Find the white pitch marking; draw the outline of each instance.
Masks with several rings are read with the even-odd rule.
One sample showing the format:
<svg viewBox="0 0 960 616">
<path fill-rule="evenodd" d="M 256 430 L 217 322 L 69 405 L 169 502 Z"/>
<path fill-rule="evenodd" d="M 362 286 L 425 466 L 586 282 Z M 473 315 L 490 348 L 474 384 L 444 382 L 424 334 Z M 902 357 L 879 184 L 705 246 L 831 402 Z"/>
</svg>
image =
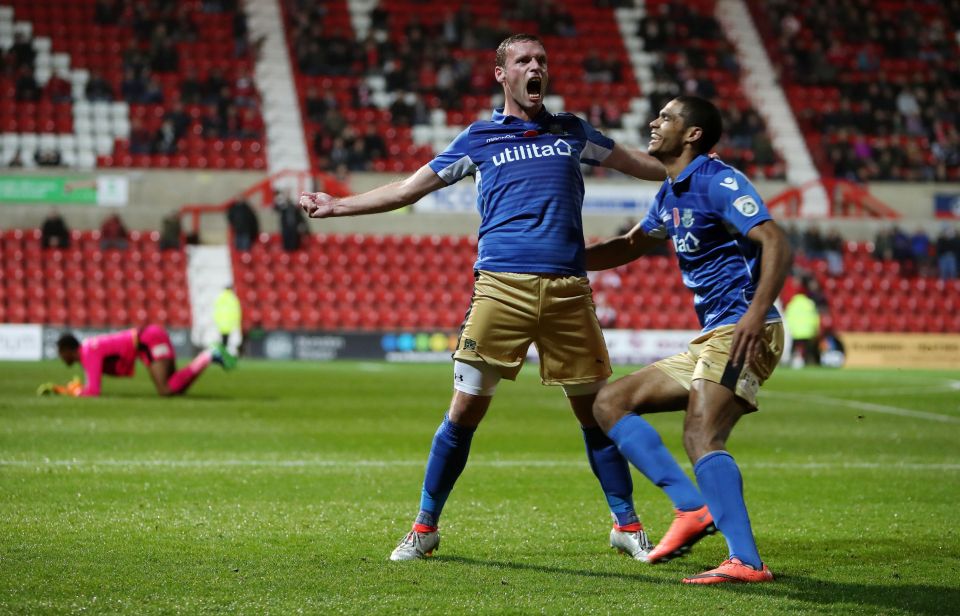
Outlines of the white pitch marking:
<svg viewBox="0 0 960 616">
<path fill-rule="evenodd" d="M 870 411 L 884 414 L 923 419 L 945 423 L 960 424 L 960 417 L 937 414 L 909 409 L 854 400 L 849 400 L 805 393 L 801 394 L 782 392 L 768 392 L 764 394 L 773 397 L 777 397 L 809 401 L 824 404 L 840 406 L 865 411 Z"/>
<path fill-rule="evenodd" d="M 219 460 L 171 460 L 160 459 L 126 460 L 109 459 L 99 460 L 45 460 L 0 460 L 0 466 L 23 467 L 58 467 L 84 469 L 100 467 L 119 468 L 233 468 L 241 467 L 254 468 L 326 468 L 339 469 L 405 467 L 423 467 L 423 460 L 352 460 L 316 459 L 260 460 L 227 459 Z M 960 463 L 860 462 L 761 462 L 737 461 L 740 468 L 798 470 L 907 470 L 930 471 L 960 471 Z M 470 465 L 476 467 L 507 468 L 578 468 L 584 466 L 584 462 L 577 460 L 471 460 Z"/>
</svg>

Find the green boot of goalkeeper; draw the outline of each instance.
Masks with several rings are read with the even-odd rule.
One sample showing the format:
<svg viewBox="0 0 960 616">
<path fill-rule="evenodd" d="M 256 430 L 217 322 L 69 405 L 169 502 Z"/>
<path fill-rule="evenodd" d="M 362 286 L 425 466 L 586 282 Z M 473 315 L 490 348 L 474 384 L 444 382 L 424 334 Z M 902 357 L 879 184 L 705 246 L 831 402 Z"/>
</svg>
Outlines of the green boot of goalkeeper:
<svg viewBox="0 0 960 616">
<path fill-rule="evenodd" d="M 211 348 L 212 362 L 220 365 L 226 370 L 231 370 L 235 368 L 237 364 L 237 357 L 230 353 L 222 343 L 216 343 Z"/>
</svg>

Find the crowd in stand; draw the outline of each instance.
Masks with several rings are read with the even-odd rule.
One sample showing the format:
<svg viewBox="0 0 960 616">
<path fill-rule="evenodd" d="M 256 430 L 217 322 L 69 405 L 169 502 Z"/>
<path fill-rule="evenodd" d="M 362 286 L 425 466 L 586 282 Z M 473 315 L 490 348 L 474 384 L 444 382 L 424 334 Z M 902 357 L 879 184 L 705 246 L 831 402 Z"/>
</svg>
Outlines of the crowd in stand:
<svg viewBox="0 0 960 616">
<path fill-rule="evenodd" d="M 309 76 L 375 75 L 383 77 L 390 97 L 390 123 L 399 128 L 429 123 L 431 109 L 460 110 L 464 108 L 464 95 L 483 96 L 499 92 L 486 64 L 478 66 L 474 55 L 455 53 L 460 50 L 487 52 L 512 33 L 510 22 L 520 21 L 537 24 L 535 30 L 544 36 L 574 37 L 578 33 L 572 15 L 554 2 L 500 2 L 499 19 L 495 21 L 474 15 L 466 4 L 451 10 L 436 24 L 425 24 L 414 15 L 409 18 L 398 40 L 391 26 L 392 15 L 380 4 L 372 10 L 370 32 L 364 40 L 355 40 L 350 32 L 325 28 L 326 6 L 302 0 L 289 0 L 287 20 L 292 34 L 292 52 L 300 72 Z M 308 88 L 305 97 L 305 116 L 320 127 L 311 142 L 321 166 L 328 170 L 364 171 L 370 169 L 373 161 L 386 154 L 383 139 L 349 126 L 334 94 Z M 627 68 L 614 54 L 591 52 L 583 59 L 584 80 L 589 83 L 621 83 Z M 598 103 L 585 111 L 590 122 L 599 127 L 616 128 L 621 126 L 621 112 L 615 105 Z M 374 108 L 371 91 L 361 79 L 352 93 L 351 106 L 356 109 Z M 607 7 L 626 6 L 627 1 L 600 2 Z"/>
<path fill-rule="evenodd" d="M 800 111 L 801 119 L 813 130 L 830 137 L 825 141 L 827 169 L 837 177 L 858 181 L 879 180 L 907 180 L 914 181 L 955 179 L 960 165 L 960 116 L 956 102 L 960 96 L 960 73 L 957 69 L 958 49 L 956 35 L 960 12 L 957 2 L 942 3 L 943 16 L 929 16 L 929 11 L 918 11 L 904 3 L 902 10 L 882 10 L 868 0 L 851 0 L 828 7 L 820 3 L 773 0 L 765 4 L 779 49 L 779 66 L 786 83 L 837 88 L 840 97 L 820 113 L 812 106 Z M 912 138 L 903 145 L 900 136 Z"/>
<path fill-rule="evenodd" d="M 53 209 L 46 217 L 41 225 L 41 247 L 54 250 L 67 249 L 71 247 L 71 236 L 70 231 L 61 214 Z M 101 250 L 128 250 L 130 234 L 121 218 L 118 214 L 109 214 L 102 222 L 99 232 L 99 245 Z M 173 250 L 181 248 L 183 239 L 180 218 L 178 213 L 174 212 L 163 218 L 159 240 L 159 246 L 161 250 Z"/>
<path fill-rule="evenodd" d="M 645 51 L 662 55 L 665 61 L 652 64 L 654 86 L 649 95 L 651 111 L 656 112 L 677 95 L 693 95 L 716 100 L 723 116 L 725 131 L 716 149 L 725 161 L 739 168 L 746 169 L 754 166 L 767 167 L 777 164 L 777 157 L 762 118 L 751 108 L 740 105 L 736 100 L 718 99 L 718 78 L 734 84 L 739 78 L 740 70 L 735 51 L 712 14 L 703 14 L 685 4 L 665 3 L 640 20 L 636 34 L 641 37 Z M 778 166 L 767 173 L 771 177 L 783 177 L 784 170 Z"/>
<path fill-rule="evenodd" d="M 180 141 L 196 121 L 184 108 L 191 105 L 202 107 L 201 113 L 197 114 L 203 137 L 221 139 L 262 139 L 265 127 L 258 110 L 259 97 L 249 70 L 241 69 L 235 77 L 228 79 L 221 70 L 214 69 L 201 78 L 195 69 L 188 66 L 181 73 L 181 66 L 187 63 L 180 55 L 178 44 L 198 41 L 200 33 L 195 20 L 195 7 L 187 3 L 163 2 L 142 2 L 131 0 L 97 0 L 93 19 L 101 26 L 125 26 L 132 30 L 133 38 L 122 54 L 122 77 L 118 86 L 97 70 L 91 70 L 84 92 L 85 100 L 92 102 L 124 101 L 130 104 L 163 105 L 166 109 L 161 127 L 148 131 L 139 119 L 134 118 L 131 125 L 130 152 L 136 154 L 177 154 Z M 17 31 L 13 45 L 4 53 L 0 49 L 0 74 L 16 77 L 15 99 L 21 102 L 36 102 L 47 100 L 56 103 L 73 102 L 72 87 L 64 74 L 56 71 L 41 89 L 34 78 L 36 54 L 32 40 L 22 32 Z M 243 58 L 250 52 L 247 19 L 238 0 L 203 0 L 201 10 L 206 13 L 233 13 L 234 57 Z M 183 74 L 174 95 L 165 90 L 161 80 Z M 37 160 L 38 165 L 60 164 L 47 156 L 44 161 Z M 38 151 L 37 156 L 50 153 Z"/>
<path fill-rule="evenodd" d="M 957 279 L 960 260 L 960 237 L 954 225 L 944 224 L 934 238 L 920 226 L 911 234 L 895 224 L 878 231 L 872 244 L 872 258 L 877 261 L 898 263 L 900 275 L 907 277 L 920 276 L 931 277 L 935 276 L 945 280 Z M 785 228 L 796 256 L 795 274 L 802 276 L 809 273 L 808 260 L 821 260 L 826 261 L 828 274 L 836 278 L 845 274 L 844 254 L 846 241 L 836 229 L 831 229 L 824 233 L 815 225 L 810 225 L 802 230 L 788 223 Z"/>
</svg>

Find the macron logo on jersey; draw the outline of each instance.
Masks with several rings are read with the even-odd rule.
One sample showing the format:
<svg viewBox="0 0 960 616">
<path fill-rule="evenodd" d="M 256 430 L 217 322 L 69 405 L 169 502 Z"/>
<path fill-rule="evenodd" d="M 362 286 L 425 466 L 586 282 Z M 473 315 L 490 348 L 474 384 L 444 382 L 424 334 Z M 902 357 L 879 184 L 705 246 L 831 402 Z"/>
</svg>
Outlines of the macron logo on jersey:
<svg viewBox="0 0 960 616">
<path fill-rule="evenodd" d="M 739 189 L 738 184 L 734 177 L 731 176 L 723 179 L 720 183 L 720 186 L 732 190 L 730 191 L 735 191 Z"/>
<path fill-rule="evenodd" d="M 506 148 L 492 158 L 494 165 L 498 167 L 506 163 L 529 159 L 557 156 L 568 156 L 572 155 L 572 146 L 564 140 L 559 138 L 551 145 L 539 146 L 535 143 L 531 144 L 523 144 L 516 146 Z"/>
</svg>

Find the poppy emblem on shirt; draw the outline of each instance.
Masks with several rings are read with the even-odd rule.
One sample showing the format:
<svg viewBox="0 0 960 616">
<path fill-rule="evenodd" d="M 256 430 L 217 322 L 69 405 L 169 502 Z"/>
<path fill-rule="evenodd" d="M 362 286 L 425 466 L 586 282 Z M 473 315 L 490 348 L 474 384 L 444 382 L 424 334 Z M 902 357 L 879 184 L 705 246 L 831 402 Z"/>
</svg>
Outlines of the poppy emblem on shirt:
<svg viewBox="0 0 960 616">
<path fill-rule="evenodd" d="M 673 224 L 675 228 L 679 227 L 681 222 L 680 217 L 679 208 L 672 208 Z"/>
</svg>

